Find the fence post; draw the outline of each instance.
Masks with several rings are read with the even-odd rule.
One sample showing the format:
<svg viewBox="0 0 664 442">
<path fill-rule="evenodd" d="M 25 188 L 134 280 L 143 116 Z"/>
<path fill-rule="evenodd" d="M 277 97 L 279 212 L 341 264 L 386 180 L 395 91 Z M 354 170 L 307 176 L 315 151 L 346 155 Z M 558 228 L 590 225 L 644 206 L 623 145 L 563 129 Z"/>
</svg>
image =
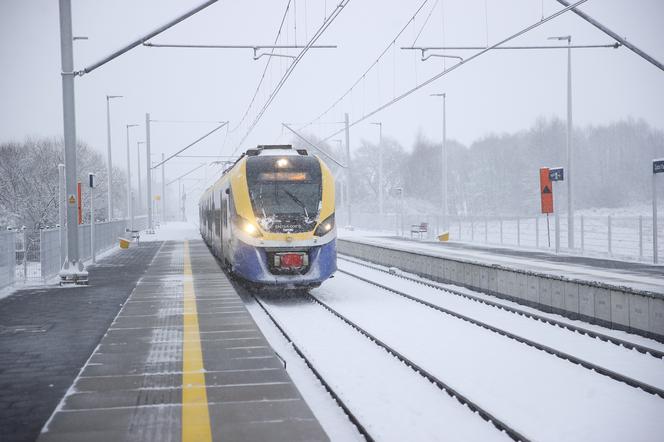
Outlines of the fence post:
<svg viewBox="0 0 664 442">
<path fill-rule="evenodd" d="M 517 245 L 519 246 L 521 245 L 520 234 L 520 219 L 521 218 L 517 217 Z"/>
<path fill-rule="evenodd" d="M 554 219 L 555 227 L 555 252 L 559 254 L 560 248 L 560 226 L 559 217 L 558 213 L 555 213 Z"/>
<path fill-rule="evenodd" d="M 23 228 L 23 258 L 22 265 L 23 263 L 24 280 L 24 284 L 27 280 L 27 252 L 28 254 L 27 248 L 28 250 L 27 243 L 27 229 Z"/>
<path fill-rule="evenodd" d="M 584 246 L 585 246 L 584 241 L 584 217 L 582 214 L 580 217 L 580 237 L 581 249 L 581 253 L 583 254 L 585 249 Z"/>
<path fill-rule="evenodd" d="M 638 226 L 639 234 L 639 260 L 643 260 L 643 217 L 641 214 L 639 217 L 639 228 Z"/>
<path fill-rule="evenodd" d="M 471 226 L 471 241 L 474 242 L 475 225 L 474 221 L 474 217 L 472 217 L 470 218 Z"/>
<path fill-rule="evenodd" d="M 536 248 L 539 248 L 539 219 L 537 215 L 536 215 L 534 219 L 535 220 L 535 224 L 536 242 Z"/>
<path fill-rule="evenodd" d="M 485 232 L 485 243 L 488 243 L 488 217 L 485 216 L 484 224 Z"/>
<path fill-rule="evenodd" d="M 608 215 L 608 252 L 610 256 L 612 253 L 612 220 L 611 215 Z"/>
<path fill-rule="evenodd" d="M 500 223 L 500 243 L 502 246 L 503 242 L 503 219 L 501 218 L 499 219 Z"/>
</svg>

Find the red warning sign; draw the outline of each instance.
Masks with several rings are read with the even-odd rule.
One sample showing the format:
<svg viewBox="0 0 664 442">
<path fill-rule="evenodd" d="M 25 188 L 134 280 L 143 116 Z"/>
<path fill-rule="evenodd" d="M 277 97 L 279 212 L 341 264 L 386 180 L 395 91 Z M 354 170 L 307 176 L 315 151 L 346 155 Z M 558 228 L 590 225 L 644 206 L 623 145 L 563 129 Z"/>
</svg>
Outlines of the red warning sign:
<svg viewBox="0 0 664 442">
<path fill-rule="evenodd" d="M 553 213 L 553 191 L 552 182 L 550 178 L 549 172 L 549 168 L 540 168 L 540 180 L 541 202 L 541 213 Z"/>
</svg>

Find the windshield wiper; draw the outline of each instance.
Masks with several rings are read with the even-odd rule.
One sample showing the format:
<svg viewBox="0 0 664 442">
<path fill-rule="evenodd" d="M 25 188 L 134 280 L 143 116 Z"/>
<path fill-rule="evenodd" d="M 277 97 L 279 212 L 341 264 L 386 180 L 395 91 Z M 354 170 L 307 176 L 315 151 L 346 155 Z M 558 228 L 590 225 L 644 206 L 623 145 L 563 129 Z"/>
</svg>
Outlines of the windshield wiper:
<svg viewBox="0 0 664 442">
<path fill-rule="evenodd" d="M 285 193 L 299 205 L 301 206 L 304 211 L 305 217 L 309 218 L 307 209 L 305 204 L 301 201 L 295 196 L 292 193 L 285 189 L 280 189 Z"/>
</svg>

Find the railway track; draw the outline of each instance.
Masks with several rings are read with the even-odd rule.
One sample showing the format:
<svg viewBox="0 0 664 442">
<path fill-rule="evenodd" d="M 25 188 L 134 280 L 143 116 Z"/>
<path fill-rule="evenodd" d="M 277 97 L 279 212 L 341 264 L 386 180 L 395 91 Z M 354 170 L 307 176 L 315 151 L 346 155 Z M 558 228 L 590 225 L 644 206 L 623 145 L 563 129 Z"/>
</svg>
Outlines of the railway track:
<svg viewBox="0 0 664 442">
<path fill-rule="evenodd" d="M 441 287 L 439 284 L 416 278 L 400 273 L 392 273 L 383 267 L 369 264 L 365 261 L 358 260 L 347 257 L 338 256 L 338 259 L 368 268 L 435 289 L 444 292 L 496 308 L 506 311 L 544 323 L 555 326 L 593 338 L 607 342 L 646 354 L 656 358 L 664 360 L 664 351 L 657 350 L 649 347 L 595 331 L 562 321 L 557 320 L 531 312 L 459 291 L 449 287 Z M 349 273 L 342 270 L 338 270 L 344 273 Z"/>
<path fill-rule="evenodd" d="M 515 441 L 529 441 L 528 438 L 488 411 L 484 409 L 467 397 L 377 337 L 333 308 L 310 293 L 303 295 L 312 303 L 319 306 L 344 323 L 395 358 L 415 373 L 433 384 L 443 392 L 463 405 Z M 269 303 L 256 294 L 251 294 L 252 297 L 288 341 L 343 410 L 349 418 L 356 426 L 361 434 L 368 440 L 374 440 L 365 427 L 338 395 L 325 380 L 312 362 L 291 338 L 274 314 L 270 310 Z"/>
<path fill-rule="evenodd" d="M 360 434 L 369 442 L 373 442 L 375 440 L 364 426 L 336 392 L 323 377 L 312 362 L 290 336 L 284 328 L 270 311 L 263 301 L 255 294 L 251 292 L 251 296 L 254 300 L 291 346 L 298 355 L 304 362 L 325 389 L 344 412 L 349 419 L 357 429 Z"/>
<path fill-rule="evenodd" d="M 664 398 L 664 390 L 646 383 L 570 354 L 559 350 L 550 346 L 542 344 L 533 340 L 471 317 L 437 305 L 417 297 L 375 281 L 342 269 L 338 271 L 359 280 L 395 294 L 410 301 L 423 305 L 436 311 L 456 318 L 518 342 L 547 353 L 569 362 L 580 366 L 606 376 L 612 379 L 642 390 L 648 393 Z M 315 299 L 322 305 L 322 301 Z"/>
</svg>

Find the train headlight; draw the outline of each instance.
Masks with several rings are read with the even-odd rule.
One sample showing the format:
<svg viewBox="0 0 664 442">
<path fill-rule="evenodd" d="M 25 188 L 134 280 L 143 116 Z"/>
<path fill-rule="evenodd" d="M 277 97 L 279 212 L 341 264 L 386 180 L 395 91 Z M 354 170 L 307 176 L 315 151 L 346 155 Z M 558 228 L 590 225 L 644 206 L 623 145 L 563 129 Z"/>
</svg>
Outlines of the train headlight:
<svg viewBox="0 0 664 442">
<path fill-rule="evenodd" d="M 244 218 L 240 216 L 235 216 L 235 225 L 244 232 L 249 235 L 253 237 L 258 237 L 262 236 L 260 230 L 253 224 Z"/>
<path fill-rule="evenodd" d="M 315 236 L 323 236 L 329 232 L 334 228 L 335 224 L 335 218 L 334 214 L 332 214 L 322 222 L 319 224 L 314 233 Z"/>
</svg>

